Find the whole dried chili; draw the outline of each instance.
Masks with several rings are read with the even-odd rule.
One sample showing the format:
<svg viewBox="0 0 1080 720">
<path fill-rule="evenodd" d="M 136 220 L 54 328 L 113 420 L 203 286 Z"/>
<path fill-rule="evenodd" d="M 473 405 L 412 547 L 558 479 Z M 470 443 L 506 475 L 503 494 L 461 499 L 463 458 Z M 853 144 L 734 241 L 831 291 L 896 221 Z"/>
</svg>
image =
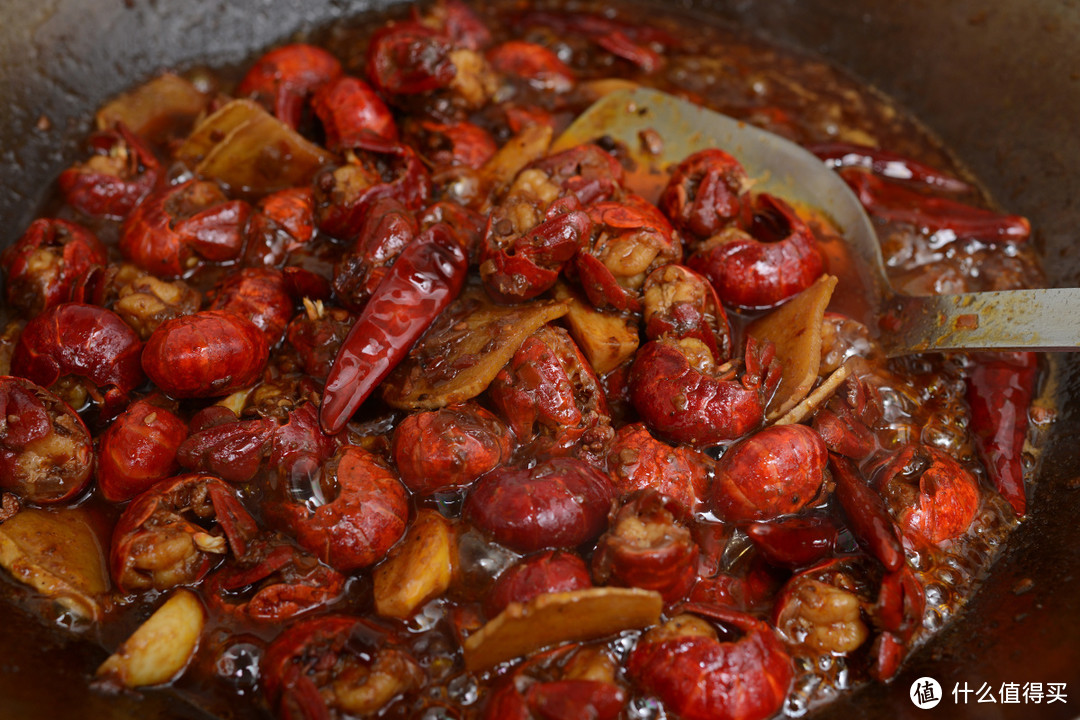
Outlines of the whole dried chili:
<svg viewBox="0 0 1080 720">
<path fill-rule="evenodd" d="M 971 409 L 971 428 L 979 454 L 986 466 L 992 483 L 1013 508 L 1018 517 L 1024 515 L 1026 507 L 1022 453 L 1028 426 L 1028 411 L 1036 386 L 1038 371 L 1038 359 L 1036 354 L 1031 352 L 981 353 L 973 355 L 973 365 L 967 379 L 967 399 Z"/>
<path fill-rule="evenodd" d="M 904 552 L 884 502 L 878 493 L 865 482 L 851 461 L 834 453 L 830 453 L 830 463 L 836 484 L 835 493 L 855 535 L 866 545 L 872 555 L 878 559 L 888 571 L 895 571 L 904 565 Z"/>
<path fill-rule="evenodd" d="M 436 317 L 461 291 L 467 271 L 468 260 L 464 250 L 449 226 L 437 223 L 423 232 L 407 246 L 378 286 L 339 350 L 326 381 L 320 412 L 320 423 L 325 433 L 334 434 L 340 431 L 351 416 L 376 387 L 407 354 L 412 346 Z"/>
<path fill-rule="evenodd" d="M 846 142 L 829 142 L 807 146 L 808 150 L 824 161 L 826 165 L 832 168 L 855 167 L 863 168 L 883 177 L 925 185 L 944 191 L 959 193 L 970 191 L 972 187 L 967 183 L 926 164 L 900 154 L 878 148 Z"/>
<path fill-rule="evenodd" d="M 1022 216 L 1002 214 L 946 198 L 928 196 L 860 169 L 842 168 L 839 173 L 856 194 L 868 213 L 883 220 L 908 223 L 934 231 L 950 230 L 958 236 L 974 238 L 988 242 L 1001 242 L 1005 241 L 1024 242 L 1030 237 L 1030 222 Z"/>
</svg>

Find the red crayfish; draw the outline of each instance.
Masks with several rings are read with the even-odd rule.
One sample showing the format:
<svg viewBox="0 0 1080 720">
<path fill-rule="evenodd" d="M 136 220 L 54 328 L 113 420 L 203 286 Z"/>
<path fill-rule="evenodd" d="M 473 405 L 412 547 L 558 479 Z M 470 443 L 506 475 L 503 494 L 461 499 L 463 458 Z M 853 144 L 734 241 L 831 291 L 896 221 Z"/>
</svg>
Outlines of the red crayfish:
<svg viewBox="0 0 1080 720">
<path fill-rule="evenodd" d="M 304 105 L 315 91 L 340 76 L 342 72 L 340 61 L 323 49 L 308 44 L 291 44 L 272 50 L 261 57 L 254 63 L 237 87 L 236 92 L 237 97 L 252 97 L 266 104 L 279 119 L 295 129 L 300 125 Z"/>
<path fill-rule="evenodd" d="M 825 515 L 799 515 L 766 522 L 755 522 L 746 527 L 746 533 L 767 562 L 777 567 L 794 568 L 804 567 L 820 560 L 832 552 L 838 540 L 839 530 L 835 523 Z"/>
<path fill-rule="evenodd" d="M 67 203 L 89 215 L 117 219 L 124 219 L 143 198 L 156 188 L 162 176 L 160 163 L 141 138 L 120 122 L 115 129 L 98 132 L 91 137 L 90 144 L 93 154 L 86 162 L 77 164 L 62 172 L 57 181 Z"/>
<path fill-rule="evenodd" d="M 792 662 L 769 625 L 748 615 L 696 603 L 683 606 L 684 613 L 645 633 L 632 651 L 626 665 L 628 675 L 646 691 L 656 695 L 677 715 L 688 720 L 763 720 L 778 712 L 786 697 L 793 677 Z M 742 634 L 737 640 L 723 640 L 708 620 L 716 620 Z"/>
<path fill-rule="evenodd" d="M 630 497 L 617 511 L 613 511 L 609 529 L 599 538 L 592 560 L 593 576 L 599 584 L 637 587 L 660 592 L 667 604 L 683 599 L 697 580 L 699 550 L 687 526 L 691 518 L 681 504 L 652 490 L 647 490 Z"/>
<path fill-rule="evenodd" d="M 231 409 L 217 405 L 212 405 L 193 415 L 189 425 L 189 434 L 176 450 L 176 457 L 179 463 L 188 470 L 212 473 L 229 482 L 241 483 L 251 481 L 261 468 L 271 440 L 278 428 L 277 424 L 271 419 L 259 418 L 240 420 Z"/>
<path fill-rule="evenodd" d="M 674 447 L 652 437 L 643 424 L 636 423 L 619 428 L 610 447 L 607 460 L 609 471 L 619 494 L 625 496 L 640 490 L 652 489 L 672 499 L 681 505 L 684 511 L 697 512 L 705 502 L 715 463 L 707 454 L 682 445 Z"/>
<path fill-rule="evenodd" d="M 341 344 L 348 335 L 355 318 L 353 314 L 343 308 L 327 307 L 320 301 L 314 302 L 305 298 L 304 303 L 304 311 L 293 318 L 286 329 L 286 344 L 296 355 L 299 367 L 310 376 L 317 378 L 324 378 L 328 375 Z"/>
<path fill-rule="evenodd" d="M 252 384 L 260 377 L 269 357 L 269 348 L 265 334 L 249 319 L 227 311 L 207 310 L 169 320 L 158 327 L 147 342 L 141 358 L 142 367 L 150 379 L 163 391 L 175 398 L 210 397 L 224 395 Z"/>
<path fill-rule="evenodd" d="M 496 46 L 487 53 L 488 60 L 498 72 L 523 79 L 532 89 L 556 93 L 563 93 L 572 89 L 576 81 L 573 71 L 551 50 L 543 46 L 520 40 L 510 40 Z"/>
<path fill-rule="evenodd" d="M 817 654 L 847 654 L 853 652 L 870 638 L 870 629 L 864 621 L 863 607 L 871 604 L 863 596 L 865 590 L 853 575 L 838 561 L 827 561 L 823 565 L 804 571 L 787 582 L 780 594 L 774 610 L 775 626 L 791 646 L 800 647 Z"/>
<path fill-rule="evenodd" d="M 812 230 L 784 200 L 768 194 L 758 194 L 748 232 L 736 227 L 727 228 L 700 245 L 696 253 L 689 258 L 688 265 L 708 278 L 724 303 L 747 308 L 766 308 L 775 306 L 810 286 L 824 271 L 824 258 Z"/>
<path fill-rule="evenodd" d="M 697 240 L 702 241 L 743 220 L 744 208 L 743 198 L 751 185 L 744 167 L 733 157 L 720 149 L 708 149 L 690 155 L 676 166 L 660 197 L 659 206 L 678 230 Z"/>
<path fill-rule="evenodd" d="M 274 347 L 282 337 L 293 314 L 293 301 L 287 288 L 286 277 L 282 271 L 269 268 L 245 268 L 227 275 L 211 292 L 208 310 L 230 312 L 247 319 L 263 332 L 268 347 Z"/>
<path fill-rule="evenodd" d="M 905 645 L 921 626 L 926 594 L 912 571 L 906 567 L 882 576 L 864 562 L 850 558 L 828 560 L 797 574 L 787 582 L 777 598 L 773 613 L 774 624 L 787 643 L 795 650 L 812 655 L 846 655 L 856 652 L 874 636 L 869 648 L 872 659 L 871 674 L 881 679 L 888 679 L 895 674 L 903 657 Z"/>
<path fill-rule="evenodd" d="M 103 420 L 112 419 L 127 403 L 131 392 L 143 382 L 144 376 L 140 362 L 143 345 L 134 331 L 116 314 L 104 308 L 78 303 L 65 303 L 53 307 L 32 319 L 23 330 L 15 346 L 11 361 L 12 372 L 47 388 L 65 387 L 63 394 L 73 407 L 81 409 L 87 396 L 99 405 L 99 413 Z"/>
<path fill-rule="evenodd" d="M 194 416 L 189 425 L 190 434 L 177 449 L 177 460 L 187 469 L 211 472 L 230 482 L 242 483 L 252 480 L 266 467 L 274 468 L 278 477 L 289 479 L 296 473 L 303 477 L 331 457 L 340 446 L 337 440 L 322 433 L 319 427 L 314 391 L 284 394 L 280 392 L 290 379 L 286 378 L 256 386 L 247 397 L 256 404 L 244 409 L 241 419 L 231 409 L 217 405 L 208 406 Z M 265 396 L 270 411 L 263 411 L 257 404 Z"/>
<path fill-rule="evenodd" d="M 275 537 L 257 538 L 248 544 L 247 553 L 216 570 L 206 581 L 209 600 L 214 605 L 229 612 L 256 620 L 278 622 L 318 608 L 338 598 L 344 590 L 346 580 L 345 576 L 322 564 L 313 556 Z"/>
<path fill-rule="evenodd" d="M 610 479 L 595 467 L 581 460 L 560 457 L 552 459 L 530 468 L 502 466 L 488 473 L 473 485 L 463 507 L 464 517 L 478 527 L 488 532 L 499 542 L 520 552 L 530 552 L 548 547 L 571 548 L 599 536 L 607 524 L 607 515 L 614 493 Z"/>
<path fill-rule="evenodd" d="M 453 46 L 452 39 L 439 31 L 414 22 L 406 22 L 383 28 L 372 37 L 368 50 L 367 75 L 378 90 L 390 95 L 404 95 L 428 92 L 446 87 L 454 78 L 456 69 L 450 55 Z"/>
<path fill-rule="evenodd" d="M 177 450 L 188 433 L 188 424 L 164 406 L 139 399 L 117 417 L 100 437 L 96 468 L 98 487 L 105 498 L 113 502 L 124 502 L 143 492 L 157 482 L 171 476 L 178 469 Z"/>
<path fill-rule="evenodd" d="M 665 335 L 680 339 L 694 338 L 704 343 L 715 359 L 730 359 L 732 348 L 732 331 L 725 311 L 711 284 L 699 274 L 681 265 L 671 264 L 656 269 L 646 277 L 643 287 L 643 318 L 646 337 L 653 340 Z"/>
<path fill-rule="evenodd" d="M 542 455 L 560 455 L 575 449 L 590 456 L 603 455 L 612 434 L 609 411 L 601 385 L 584 356 L 565 330 L 545 325 L 530 336 L 490 384 L 488 394 L 521 443 L 531 443 L 535 453 Z"/>
<path fill-rule="evenodd" d="M 480 49 L 490 41 L 490 34 L 473 12 L 461 2 L 442 2 L 426 15 L 415 13 L 412 20 L 395 23 L 382 28 L 374 34 L 369 45 L 366 68 L 368 77 L 375 87 L 396 104 L 408 105 L 413 97 L 438 92 L 439 100 L 465 110 L 479 108 L 488 102 L 497 89 L 497 79 Z"/>
<path fill-rule="evenodd" d="M 647 425 L 661 435 L 698 447 L 712 445 L 736 439 L 763 424 L 765 408 L 779 381 L 780 370 L 772 343 L 759 344 L 753 337 L 748 338 L 745 353 L 745 365 L 741 378 L 737 378 L 736 366 L 731 362 L 719 367 L 706 344 L 694 338 L 678 340 L 663 337 L 645 344 L 637 353 L 630 372 L 630 391 L 632 402 Z"/>
<path fill-rule="evenodd" d="M 577 34 L 585 37 L 600 47 L 616 56 L 632 63 L 646 73 L 656 71 L 661 63 L 661 56 L 652 45 L 664 47 L 674 44 L 675 40 L 664 31 L 645 24 L 633 24 L 600 14 L 580 12 L 575 13 L 538 11 L 530 11 L 522 14 L 520 21 L 526 25 L 538 25 L 548 27 L 564 36 Z"/>
<path fill-rule="evenodd" d="M 22 378 L 0 375 L 0 488 L 13 491 L 27 501 L 44 504 L 59 503 L 74 499 L 87 485 L 91 476 L 93 445 L 89 432 L 77 414 L 54 394 Z"/>
<path fill-rule="evenodd" d="M 216 476 L 192 473 L 161 481 L 135 498 L 125 509 L 114 528 L 110 557 L 112 578 L 122 593 L 150 589 L 163 590 L 200 581 L 229 549 L 236 557 L 245 554 L 247 542 L 258 532 L 255 522 L 231 488 Z M 221 535 L 203 526 L 212 522 L 220 528 Z"/>
<path fill-rule="evenodd" d="M 637 195 L 626 194 L 619 200 L 597 202 L 586 208 L 593 227 L 590 239 L 574 258 L 575 268 L 587 297 L 597 308 L 612 307 L 618 310 L 638 312 L 641 308 L 640 292 L 647 276 L 656 268 L 682 260 L 682 245 L 666 218 L 652 205 Z"/>
<path fill-rule="evenodd" d="M 340 76 L 322 85 L 314 95 L 312 107 L 322 123 L 326 136 L 325 147 L 335 152 L 354 147 L 367 135 L 372 134 L 391 142 L 398 140 L 398 131 L 391 112 L 371 87 L 361 80 L 350 76 Z"/>
<path fill-rule="evenodd" d="M 345 239 L 355 237 L 360 231 L 373 203 L 381 198 L 394 198 L 411 211 L 417 211 L 427 203 L 432 190 L 430 173 L 417 153 L 410 146 L 387 141 L 375 135 L 362 135 L 355 138 L 356 147 L 346 153 L 346 163 L 323 172 L 315 179 L 315 209 L 317 226 L 323 232 L 335 237 Z"/>
<path fill-rule="evenodd" d="M 354 716 L 374 715 L 398 695 L 419 687 L 425 678 L 424 671 L 405 649 L 399 647 L 389 632 L 365 620 L 342 616 L 326 616 L 302 621 L 290 627 L 273 641 L 262 657 L 261 672 L 264 681 L 263 688 L 270 704 L 281 717 L 291 720 L 326 720 L 332 710 Z"/>
<path fill-rule="evenodd" d="M 608 652 L 595 647 L 569 645 L 541 653 L 517 667 L 494 688 L 486 703 L 483 716 L 484 720 L 562 720 L 585 717 L 597 720 L 614 720 L 620 716 L 626 704 L 628 692 L 616 681 L 615 662 Z"/>
<path fill-rule="evenodd" d="M 480 274 L 490 295 L 499 302 L 514 303 L 533 298 L 549 289 L 555 284 L 564 265 L 570 261 L 584 244 L 591 229 L 591 222 L 575 196 L 567 196 L 554 201 L 542 213 L 533 207 L 534 199 L 513 197 L 502 204 L 489 217 L 481 252 Z"/>
<path fill-rule="evenodd" d="M 178 278 L 199 265 L 203 261 L 219 262 L 237 259 L 243 251 L 246 226 L 252 207 L 243 200 L 229 200 L 214 182 L 194 180 L 152 192 L 129 214 L 123 226 L 119 243 L 120 252 L 130 261 L 145 271 L 165 279 Z"/>
<path fill-rule="evenodd" d="M 712 507 L 722 519 L 732 522 L 771 520 L 781 515 L 796 513 L 815 500 L 824 481 L 828 455 L 824 442 L 814 430 L 804 425 L 774 425 L 758 432 L 730 447 L 717 463 L 716 474 L 712 487 Z"/>
<path fill-rule="evenodd" d="M 265 196 L 257 204 L 249 219 L 246 242 L 243 259 L 245 263 L 255 267 L 264 266 L 279 266 L 288 260 L 293 252 L 304 249 L 311 240 L 315 232 L 314 193 L 310 186 L 282 189 Z"/>
<path fill-rule="evenodd" d="M 430 121 L 419 121 L 407 126 L 411 144 L 415 145 L 433 169 L 433 179 L 437 182 L 444 182 L 457 177 L 456 168 L 480 169 L 496 153 L 498 146 L 492 134 L 478 125 L 464 121 L 449 124 Z"/>
<path fill-rule="evenodd" d="M 427 412 L 410 415 L 395 430 L 392 445 L 392 454 L 403 481 L 410 490 L 421 495 L 426 495 L 467 486 L 484 474 L 507 461 L 511 454 L 512 433 L 492 413 L 473 403 L 465 403 Z"/>
<path fill-rule="evenodd" d="M 117 266 L 110 266 L 102 272 L 90 274 L 73 300 L 108 306 L 132 328 L 144 342 L 162 323 L 180 316 L 195 313 L 202 303 L 202 294 L 182 280 L 164 281 L 128 262 Z"/>
<path fill-rule="evenodd" d="M 503 571 L 490 590 L 485 601 L 485 612 L 491 617 L 497 615 L 512 602 L 525 603 L 542 594 L 576 590 L 592 586 L 589 569 L 579 555 L 563 550 L 546 550 L 523 558 Z"/>
<path fill-rule="evenodd" d="M 58 219 L 39 219 L 34 221 L 22 236 L 12 245 L 0 253 L 0 260 L 6 275 L 6 297 L 11 306 L 32 316 L 72 298 L 75 287 L 82 278 L 94 269 L 105 265 L 107 261 L 105 248 L 94 234 L 75 223 Z"/>
<path fill-rule="evenodd" d="M 901 448 L 877 474 L 874 482 L 891 507 L 904 534 L 936 544 L 963 534 L 973 521 L 980 502 L 980 494 L 977 481 L 971 473 L 947 453 L 930 445 L 912 444 Z"/>
<path fill-rule="evenodd" d="M 312 468 L 307 478 L 289 478 L 282 497 L 270 504 L 266 512 L 295 536 L 299 544 L 336 569 L 346 572 L 372 565 L 382 559 L 390 548 L 405 532 L 409 511 L 407 491 L 393 471 L 373 454 L 358 446 L 346 445 L 320 467 Z"/>
<path fill-rule="evenodd" d="M 522 190 L 529 190 L 538 195 L 550 195 L 553 186 L 561 193 L 574 195 L 584 207 L 600 202 L 616 199 L 621 190 L 625 172 L 617 158 L 597 145 L 590 143 L 573 147 L 564 151 L 542 157 L 531 163 L 515 180 L 515 186 Z"/>
</svg>

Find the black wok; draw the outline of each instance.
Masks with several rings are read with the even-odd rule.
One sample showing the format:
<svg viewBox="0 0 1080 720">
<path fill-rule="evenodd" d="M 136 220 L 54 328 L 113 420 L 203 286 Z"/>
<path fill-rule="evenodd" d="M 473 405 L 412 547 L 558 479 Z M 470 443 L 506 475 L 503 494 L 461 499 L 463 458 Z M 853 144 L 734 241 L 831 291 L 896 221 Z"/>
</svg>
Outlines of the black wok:
<svg viewBox="0 0 1080 720">
<path fill-rule="evenodd" d="M 791 0 L 708 2 L 683 1 L 692 11 L 737 20 L 782 41 L 823 54 L 894 97 L 935 130 L 1008 210 L 1030 217 L 1052 286 L 1080 285 L 1080 248 L 1073 247 L 1080 227 L 1080 30 L 1080 4 L 1067 0 Z M 173 3 L 156 0 L 4 0 L 0 34 L 0 245 L 14 241 L 30 222 L 51 180 L 78 155 L 90 112 L 107 97 L 145 79 L 160 68 L 236 62 L 293 31 L 390 3 L 373 0 L 189 0 Z M 890 685 L 871 685 L 825 709 L 821 717 L 949 717 L 954 718 L 1075 717 L 1080 700 L 1080 552 L 1077 546 L 1080 491 L 1068 489 L 1080 466 L 1080 357 L 1068 357 L 1059 364 L 1059 419 L 1046 450 L 1029 519 L 1009 539 L 1007 549 L 966 611 L 930 645 L 919 650 Z M 16 608 L 0 605 L 0 718 L 194 718 L 200 715 L 168 695 L 152 692 L 147 699 L 105 698 L 86 692 L 89 676 L 105 654 L 100 648 L 66 640 L 62 630 L 43 627 Z M 958 706 L 950 693 L 957 683 L 976 689 L 986 682 L 997 697 L 1002 683 L 1066 683 L 1066 704 L 978 704 L 974 693 Z M 917 710 L 908 698 L 912 681 L 928 674 L 944 686 L 945 700 L 932 711 Z"/>
</svg>

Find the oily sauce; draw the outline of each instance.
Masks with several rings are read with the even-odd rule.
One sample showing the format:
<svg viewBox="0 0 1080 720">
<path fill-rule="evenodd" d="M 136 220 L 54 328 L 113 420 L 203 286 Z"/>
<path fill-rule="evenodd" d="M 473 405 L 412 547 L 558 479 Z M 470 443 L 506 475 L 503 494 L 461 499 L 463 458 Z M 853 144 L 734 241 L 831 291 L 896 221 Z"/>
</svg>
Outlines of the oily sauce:
<svg viewBox="0 0 1080 720">
<path fill-rule="evenodd" d="M 965 172 L 921 125 L 872 89 L 864 87 L 824 61 L 766 43 L 742 29 L 701 23 L 694 18 L 650 16 L 647 28 L 637 23 L 633 14 L 588 3 L 490 2 L 473 9 L 491 35 L 491 46 L 517 39 L 547 48 L 573 72 L 575 88 L 555 94 L 547 82 L 506 81 L 486 102 L 465 104 L 446 92 L 397 98 L 392 109 L 399 124 L 469 120 L 502 147 L 515 133 L 510 111 L 528 107 L 534 120 L 546 114 L 556 135 L 611 82 L 643 83 L 693 100 L 806 145 L 838 141 L 888 149 L 969 181 Z M 830 320 L 836 357 L 825 359 L 834 368 L 852 354 L 866 358 L 864 369 L 881 399 L 881 416 L 873 426 L 873 456 L 881 457 L 913 442 L 932 446 L 959 460 L 980 483 L 979 505 L 966 532 L 938 546 L 906 546 L 907 563 L 925 593 L 925 615 L 904 643 L 907 650 L 925 641 L 960 609 L 1016 522 L 1009 505 L 992 488 L 972 438 L 965 383 L 970 360 L 961 355 L 926 355 L 885 361 L 874 353 L 875 326 L 861 311 L 861 280 L 839 241 L 824 223 L 816 231 L 830 272 L 842 278 L 830 309 L 862 320 L 866 325 Z M 371 571 L 350 571 L 341 598 L 313 613 L 365 617 L 381 632 L 391 633 L 424 672 L 423 685 L 389 701 L 377 714 L 394 718 L 481 717 L 493 691 L 516 666 L 466 673 L 461 656 L 461 635 L 475 631 L 482 620 L 481 607 L 499 575 L 523 556 L 460 519 L 468 488 L 451 488 L 428 496 L 410 496 L 410 518 L 427 507 L 458 523 L 456 577 L 452 586 L 402 621 L 376 617 Z M 902 223 L 876 221 L 890 278 L 898 291 L 911 294 L 967 292 L 1037 286 L 1042 278 L 1030 247 L 1019 243 L 995 244 Z M 209 607 L 210 613 L 196 657 L 174 687 L 211 711 L 237 718 L 274 713 L 260 662 L 286 623 L 259 623 Z M 712 572 L 743 581 L 750 577 L 772 589 L 750 609 L 755 617 L 769 619 L 791 568 L 765 567 L 744 527 L 725 525 L 709 510 L 687 521 L 710 556 Z M 851 653 L 809 652 L 795 644 L 789 648 L 796 677 L 780 712 L 794 717 L 870 678 L 874 660 L 867 642 Z M 113 651 L 168 593 L 152 591 L 105 597 L 103 621 L 91 622 L 65 613 L 1 574 L 0 592 L 9 600 Z M 332 501 L 342 489 L 313 473 L 280 477 L 265 469 L 259 480 L 236 486 L 238 496 L 260 526 L 272 524 L 267 505 L 285 495 L 314 507 Z M 825 492 L 807 509 L 841 528 L 832 553 L 850 572 L 851 592 L 861 600 L 864 621 L 871 614 L 883 573 L 848 527 L 837 503 Z M 345 73 L 365 77 L 370 37 L 389 17 L 364 15 L 292 40 L 322 46 L 341 61 Z M 620 716 L 645 719 L 670 716 L 661 702 L 629 685 L 622 669 L 643 633 L 632 629 L 588 644 L 587 651 L 605 656 L 628 696 Z M 376 392 L 347 425 L 348 441 L 388 459 L 392 433 L 408 413 L 387 406 Z M 288 263 L 329 279 L 348 242 L 317 232 L 311 243 L 290 253 Z M 120 262 L 118 220 L 88 217 L 64 203 L 59 194 L 46 213 L 85 224 L 106 244 L 111 262 Z M 445 169 L 433 178 L 438 199 L 476 205 L 478 176 L 467 169 Z M 185 76 L 222 103 L 247 69 L 197 69 Z M 602 379 L 615 428 L 636 420 L 620 374 L 615 371 Z M 249 259 L 202 264 L 185 274 L 184 281 L 204 293 Z M 530 682 L 558 680 L 570 662 L 557 652 L 528 659 Z M 123 509 L 90 489 L 78 504 L 111 528 Z M 7 368 L 19 325 L 17 312 L 5 305 L 2 316 L 9 327 L 0 343 L 0 366 Z M 167 159 L 190 128 L 182 126 L 158 137 L 154 151 Z M 277 376 L 297 372 L 300 363 L 285 343 L 274 352 Z M 763 311 L 728 309 L 736 339 Z M 299 130 L 316 141 L 326 140 L 317 119 L 306 109 Z M 955 198 L 979 207 L 990 205 L 974 184 Z M 207 402 L 180 402 L 177 413 L 189 421 Z M 167 172 L 174 184 L 191 178 L 191 169 L 174 163 Z M 95 434 L 103 430 L 89 399 L 81 410 Z M 526 467 L 545 461 L 518 447 L 513 461 Z M 740 633 L 721 624 L 715 631 L 735 641 Z M 592 543 L 576 549 L 589 562 Z M 403 22 L 407 11 L 395 10 L 390 17 Z M 239 588 L 232 594 L 241 598 L 252 588 Z M 884 461 L 863 468 L 869 476 Z M 725 446 L 709 450 L 719 459 Z M 107 555 L 107 530 L 100 535 Z"/>
</svg>

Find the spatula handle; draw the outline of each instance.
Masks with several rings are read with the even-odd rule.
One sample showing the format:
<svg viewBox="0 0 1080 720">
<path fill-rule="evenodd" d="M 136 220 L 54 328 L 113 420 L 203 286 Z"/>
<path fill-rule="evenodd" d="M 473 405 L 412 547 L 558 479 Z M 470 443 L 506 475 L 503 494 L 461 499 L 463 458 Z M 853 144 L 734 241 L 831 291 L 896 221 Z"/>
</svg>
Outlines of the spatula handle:
<svg viewBox="0 0 1080 720">
<path fill-rule="evenodd" d="M 921 352 L 967 349 L 1074 351 L 1080 349 L 1080 288 L 1005 291 L 921 297 L 896 296 L 889 302 L 882 322 L 882 341 L 889 356 Z"/>
</svg>

